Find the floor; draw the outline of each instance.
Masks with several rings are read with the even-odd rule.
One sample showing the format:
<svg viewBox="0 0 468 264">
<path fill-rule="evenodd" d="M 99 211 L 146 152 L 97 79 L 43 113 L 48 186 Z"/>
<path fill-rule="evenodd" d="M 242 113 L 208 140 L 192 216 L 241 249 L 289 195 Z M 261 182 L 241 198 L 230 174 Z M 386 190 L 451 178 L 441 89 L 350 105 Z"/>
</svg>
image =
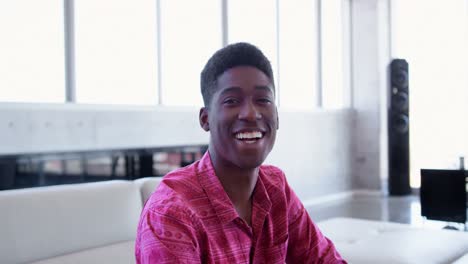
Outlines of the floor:
<svg viewBox="0 0 468 264">
<path fill-rule="evenodd" d="M 347 217 L 381 221 L 385 221 L 409 224 L 418 227 L 440 229 L 448 226 L 457 228 L 459 230 L 465 230 L 465 225 L 456 223 L 449 223 L 441 221 L 427 220 L 420 215 L 420 208 L 419 197 L 415 195 L 396 197 L 391 197 L 375 194 L 363 194 L 357 195 L 350 199 L 345 199 L 341 201 L 331 202 L 308 208 L 309 213 L 314 222 L 318 222 L 335 217 Z"/>
</svg>

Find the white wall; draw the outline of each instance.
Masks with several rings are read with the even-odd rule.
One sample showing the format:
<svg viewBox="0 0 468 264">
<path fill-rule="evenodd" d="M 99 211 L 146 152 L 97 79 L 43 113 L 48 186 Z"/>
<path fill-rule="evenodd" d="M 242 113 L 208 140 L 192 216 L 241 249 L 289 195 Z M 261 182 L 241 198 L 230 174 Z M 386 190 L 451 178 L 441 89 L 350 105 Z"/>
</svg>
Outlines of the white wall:
<svg viewBox="0 0 468 264">
<path fill-rule="evenodd" d="M 66 151 L 93 150 L 104 150 L 122 148 L 152 147 L 207 144 L 209 135 L 199 128 L 197 108 L 143 107 L 101 106 L 62 104 L 13 104 L 0 104 L 0 154 L 9 154 Z"/>
<path fill-rule="evenodd" d="M 175 146 L 194 144 L 207 144 L 210 136 L 198 126 L 198 108 L 132 107 L 46 104 L 0 104 L 0 154 L 11 154 L 44 152 L 113 149 L 120 148 Z M 276 145 L 266 163 L 277 165 L 285 171 L 289 182 L 301 199 L 306 200 L 351 189 L 351 122 L 352 110 L 337 110 L 331 111 L 317 110 L 312 112 L 288 112 L 280 111 L 280 129 L 278 133 Z"/>
<path fill-rule="evenodd" d="M 322 196 L 352 190 L 352 179 L 351 162 L 352 158 L 351 147 L 351 119 L 353 112 L 347 108 L 342 110 L 318 110 L 311 112 L 280 112 L 280 126 L 275 147 L 266 162 L 280 167 L 285 173 L 289 183 L 301 199 L 305 201 Z"/>
</svg>

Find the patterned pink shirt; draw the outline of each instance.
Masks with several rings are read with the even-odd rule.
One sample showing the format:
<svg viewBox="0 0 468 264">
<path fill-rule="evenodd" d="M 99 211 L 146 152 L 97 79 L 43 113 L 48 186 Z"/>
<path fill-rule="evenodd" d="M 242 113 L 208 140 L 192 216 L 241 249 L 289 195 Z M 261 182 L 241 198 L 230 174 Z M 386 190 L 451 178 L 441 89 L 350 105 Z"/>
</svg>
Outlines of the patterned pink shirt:
<svg viewBox="0 0 468 264">
<path fill-rule="evenodd" d="M 241 219 L 223 188 L 212 167 L 208 151 L 199 161 L 166 175 L 157 190 L 150 198 L 146 204 L 141 215 L 136 239 L 135 252 L 137 263 L 290 263 L 346 263 L 341 257 L 330 240 L 325 237 L 311 220 L 303 205 L 288 185 L 283 172 L 276 167 L 264 165 L 260 167 L 259 177 L 253 194 L 251 227 Z"/>
</svg>

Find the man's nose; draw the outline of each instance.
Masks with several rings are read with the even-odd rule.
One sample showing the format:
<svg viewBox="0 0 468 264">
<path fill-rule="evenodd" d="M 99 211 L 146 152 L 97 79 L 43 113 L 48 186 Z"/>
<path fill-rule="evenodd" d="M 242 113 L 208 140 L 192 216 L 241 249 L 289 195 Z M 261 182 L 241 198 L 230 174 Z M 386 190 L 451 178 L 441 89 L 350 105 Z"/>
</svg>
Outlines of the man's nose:
<svg viewBox="0 0 468 264">
<path fill-rule="evenodd" d="M 255 121 L 262 118 L 262 116 L 259 110 L 254 103 L 249 101 L 250 102 L 245 102 L 242 106 L 239 113 L 239 119 L 243 120 L 254 121 Z"/>
</svg>

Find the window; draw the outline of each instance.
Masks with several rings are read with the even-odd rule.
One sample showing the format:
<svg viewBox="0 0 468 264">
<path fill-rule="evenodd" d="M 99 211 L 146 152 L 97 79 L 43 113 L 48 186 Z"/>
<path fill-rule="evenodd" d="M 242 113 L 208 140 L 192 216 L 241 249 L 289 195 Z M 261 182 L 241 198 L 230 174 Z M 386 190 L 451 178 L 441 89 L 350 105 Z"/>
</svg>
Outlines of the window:
<svg viewBox="0 0 468 264">
<path fill-rule="evenodd" d="M 229 0 L 227 9 L 228 11 L 228 43 L 244 42 L 248 42 L 255 45 L 264 52 L 264 53 L 270 61 L 272 65 L 276 85 L 278 85 L 278 76 L 277 72 L 278 68 L 278 58 L 277 53 L 278 49 L 277 44 L 277 10 L 276 1 L 266 0 L 258 0 L 254 1 L 246 0 Z"/>
<path fill-rule="evenodd" d="M 87 0 L 75 1 L 75 25 L 76 99 L 78 103 L 129 104 L 154 104 L 158 103 L 157 92 L 157 81 L 156 32 L 157 27 L 156 20 L 156 2 L 151 0 L 136 1 L 118 0 L 103 0 L 99 1 Z"/>
<path fill-rule="evenodd" d="M 410 131 L 410 169 L 411 187 L 420 187 L 420 168 L 433 169 L 458 168 L 459 156 L 468 156 L 468 125 L 465 121 L 468 114 L 468 77 L 467 73 L 468 65 L 468 54 L 466 48 L 468 44 L 468 3 L 463 0 L 441 2 L 434 0 L 417 0 L 409 1 L 397 0 L 392 2 L 393 57 L 406 59 L 409 65 Z"/>
<path fill-rule="evenodd" d="M 343 18 L 346 17 L 346 11 L 343 0 L 322 0 L 321 5 L 321 74 L 322 107 L 327 108 L 340 108 L 346 106 L 345 93 L 345 81 L 344 79 L 346 71 L 345 64 L 345 54 L 344 50 L 346 46 L 344 35 L 346 32 L 343 26 L 345 24 Z"/>
<path fill-rule="evenodd" d="M 249 42 L 259 47 L 271 61 L 277 92 L 276 100 L 279 106 L 291 109 L 311 109 L 318 106 L 333 108 L 346 106 L 348 84 L 347 39 L 346 17 L 349 0 L 299 0 L 295 1 L 247 0 L 209 0 L 198 2 L 179 0 L 145 0 L 133 2 L 127 0 L 73 1 L 43 0 L 40 4 L 31 0 L 5 1 L 0 4 L 0 32 L 6 36 L 2 41 L 0 68 L 0 101 L 51 102 L 64 102 L 68 83 L 72 93 L 69 99 L 77 103 L 185 106 L 199 106 L 203 104 L 200 89 L 200 72 L 211 55 L 224 45 L 237 42 Z M 74 3 L 64 11 L 64 3 Z M 66 37 L 74 42 L 65 42 Z"/>
<path fill-rule="evenodd" d="M 14 1 L 0 1 L 0 32 L 1 36 L 0 63 L 0 102 L 65 102 L 65 74 L 63 1 L 53 0 L 36 1 L 32 0 L 18 0 Z"/>
<path fill-rule="evenodd" d="M 317 106 L 317 61 L 318 56 L 317 43 L 317 2 L 314 0 L 300 0 L 296 1 L 279 1 L 279 54 L 280 68 L 279 83 L 280 107 L 302 109 L 309 109 Z"/>
<path fill-rule="evenodd" d="M 177 0 L 161 0 L 161 83 L 162 105 L 191 105 L 202 106 L 203 104 L 200 88 L 200 74 L 205 64 L 211 55 L 222 46 L 221 11 L 221 1 L 217 0 L 191 1 Z"/>
</svg>

